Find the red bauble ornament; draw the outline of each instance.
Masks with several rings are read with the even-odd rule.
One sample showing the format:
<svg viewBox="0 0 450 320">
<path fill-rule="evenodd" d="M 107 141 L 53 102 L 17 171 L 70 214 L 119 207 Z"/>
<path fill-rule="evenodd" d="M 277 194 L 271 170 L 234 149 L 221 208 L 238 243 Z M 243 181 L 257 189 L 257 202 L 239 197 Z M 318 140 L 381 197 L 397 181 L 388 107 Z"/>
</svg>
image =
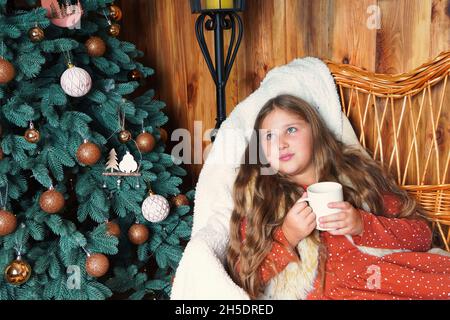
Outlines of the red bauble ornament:
<svg viewBox="0 0 450 320">
<path fill-rule="evenodd" d="M 89 56 L 96 57 L 98 57 L 103 56 L 106 51 L 106 45 L 102 38 L 96 36 L 92 36 L 85 42 L 85 46 Z"/>
<path fill-rule="evenodd" d="M 33 128 L 34 129 L 27 129 L 24 135 L 25 139 L 29 142 L 32 143 L 36 143 L 38 142 L 40 138 L 40 134 L 39 131 Z"/>
<path fill-rule="evenodd" d="M 86 139 L 83 144 L 81 144 L 77 151 L 76 156 L 79 162 L 85 165 L 93 165 L 98 162 L 101 157 L 101 151 L 99 147 L 95 144 L 87 141 Z"/>
<path fill-rule="evenodd" d="M 112 23 L 109 27 L 108 30 L 108 34 L 112 36 L 113 37 L 117 37 L 120 33 L 120 25 L 116 23 Z"/>
<path fill-rule="evenodd" d="M 16 73 L 15 70 L 14 66 L 8 61 L 2 58 L 0 58 L 0 84 L 5 84 L 9 82 L 14 78 Z"/>
<path fill-rule="evenodd" d="M 44 31 L 43 29 L 37 26 L 32 28 L 28 31 L 28 35 L 31 41 L 34 42 L 39 42 L 43 40 L 45 36 Z"/>
<path fill-rule="evenodd" d="M 110 221 L 108 222 L 107 223 L 107 233 L 112 236 L 119 237 L 121 232 L 120 227 L 117 223 Z"/>
<path fill-rule="evenodd" d="M 64 207 L 65 201 L 63 194 L 52 188 L 50 188 L 50 189 L 46 191 L 41 195 L 39 200 L 39 204 L 42 210 L 50 214 L 53 214 L 58 212 Z"/>
<path fill-rule="evenodd" d="M 148 240 L 149 236 L 149 231 L 147 227 L 145 225 L 141 224 L 135 224 L 130 227 L 130 228 L 128 232 L 128 236 L 130 241 L 134 244 L 139 245 L 144 243 Z"/>
<path fill-rule="evenodd" d="M 113 20 L 118 21 L 122 19 L 122 12 L 121 8 L 115 5 L 111 5 L 109 8 L 109 15 Z"/>
<path fill-rule="evenodd" d="M 163 128 L 159 128 L 160 136 L 162 141 L 166 144 L 167 142 L 168 135 L 166 130 Z"/>
<path fill-rule="evenodd" d="M 86 260 L 86 272 L 91 276 L 96 277 L 100 277 L 106 274 L 109 269 L 109 261 L 107 257 L 103 254 L 99 253 L 95 253 L 89 255 Z"/>
<path fill-rule="evenodd" d="M 147 132 L 142 132 L 137 136 L 136 141 L 137 146 L 139 150 L 143 153 L 147 153 L 152 151 L 155 146 L 156 142 L 156 141 L 152 134 L 151 134 Z"/>
<path fill-rule="evenodd" d="M 189 206 L 189 201 L 186 195 L 182 194 L 180 194 L 172 198 L 172 204 L 177 207 L 184 205 Z"/>
<path fill-rule="evenodd" d="M 5 279 L 9 284 L 18 286 L 27 282 L 31 275 L 32 269 L 30 265 L 26 261 L 22 260 L 20 255 L 7 266 L 4 273 Z"/>
<path fill-rule="evenodd" d="M 131 132 L 125 129 L 119 132 L 119 136 L 118 138 L 121 143 L 125 143 L 129 142 L 132 138 Z"/>
<path fill-rule="evenodd" d="M 29 129 L 27 129 L 24 135 L 25 139 L 29 142 L 32 143 L 36 143 L 38 142 L 40 138 L 40 134 L 39 131 L 34 128 L 34 126 L 33 122 L 30 122 Z"/>
<path fill-rule="evenodd" d="M 12 233 L 16 230 L 17 224 L 17 219 L 15 215 L 9 211 L 5 210 L 0 210 L 0 236 L 5 236 Z"/>
</svg>

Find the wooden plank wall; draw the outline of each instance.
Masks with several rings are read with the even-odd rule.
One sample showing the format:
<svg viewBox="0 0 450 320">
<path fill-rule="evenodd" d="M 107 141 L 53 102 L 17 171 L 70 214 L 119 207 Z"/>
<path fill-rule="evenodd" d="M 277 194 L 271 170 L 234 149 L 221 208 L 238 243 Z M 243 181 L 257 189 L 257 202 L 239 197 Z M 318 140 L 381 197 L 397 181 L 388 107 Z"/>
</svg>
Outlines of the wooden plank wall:
<svg viewBox="0 0 450 320">
<path fill-rule="evenodd" d="M 408 71 L 431 59 L 444 50 L 450 50 L 450 0 L 247 0 L 247 7 L 242 16 L 245 28 L 243 41 L 227 87 L 227 114 L 240 101 L 258 87 L 268 70 L 275 66 L 286 63 L 295 58 L 307 56 L 313 56 L 356 65 L 380 73 L 399 73 Z M 196 16 L 191 14 L 188 0 L 123 0 L 118 2 L 124 13 L 121 38 L 135 43 L 145 54 L 143 62 L 155 69 L 156 73 L 147 86 L 156 89 L 158 97 L 167 103 L 165 111 L 171 119 L 167 127 L 169 132 L 176 128 L 186 128 L 194 135 L 194 121 L 202 121 L 202 134 L 215 126 L 215 88 L 195 37 L 194 28 Z M 195 185 L 202 164 L 186 166 Z M 377 28 L 377 12 L 382 14 Z M 209 145 L 210 141 L 203 141 L 203 149 Z M 212 38 L 210 33 L 207 40 L 212 46 Z M 450 144 L 448 139 L 444 144 Z"/>
</svg>

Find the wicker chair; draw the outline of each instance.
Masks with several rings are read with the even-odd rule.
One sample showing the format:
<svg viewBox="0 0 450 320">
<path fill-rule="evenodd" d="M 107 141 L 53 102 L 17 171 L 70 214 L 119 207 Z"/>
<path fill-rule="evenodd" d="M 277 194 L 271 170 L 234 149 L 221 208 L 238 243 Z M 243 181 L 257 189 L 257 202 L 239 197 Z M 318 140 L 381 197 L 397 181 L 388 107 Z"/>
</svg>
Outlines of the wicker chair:
<svg viewBox="0 0 450 320">
<path fill-rule="evenodd" d="M 417 68 L 411 72 L 397 75 L 375 74 L 354 66 L 326 61 L 335 79 L 339 91 L 344 112 L 349 117 L 362 145 L 372 151 L 373 157 L 381 162 L 394 176 L 399 184 L 418 200 L 427 213 L 427 217 L 432 223 L 436 244 L 450 251 L 450 172 L 449 168 L 450 156 L 450 88 L 448 81 L 450 70 L 450 51 L 442 53 L 432 61 Z"/>
</svg>

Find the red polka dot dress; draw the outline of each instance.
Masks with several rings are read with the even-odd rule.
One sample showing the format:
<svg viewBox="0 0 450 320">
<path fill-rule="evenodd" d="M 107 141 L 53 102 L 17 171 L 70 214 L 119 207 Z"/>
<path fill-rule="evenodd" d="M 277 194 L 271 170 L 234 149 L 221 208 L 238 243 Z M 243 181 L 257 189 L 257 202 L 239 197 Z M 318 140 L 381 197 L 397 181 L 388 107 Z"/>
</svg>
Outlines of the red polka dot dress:
<svg viewBox="0 0 450 320">
<path fill-rule="evenodd" d="M 327 232 L 321 232 L 321 242 L 326 247 L 327 255 L 325 278 L 323 289 L 320 279 L 316 277 L 313 290 L 308 294 L 307 299 L 450 299 L 450 257 L 426 252 L 431 246 L 431 232 L 425 221 L 377 216 L 360 209 L 364 223 L 364 230 L 361 236 L 352 236 L 354 245 L 344 236 L 334 236 Z M 275 276 L 284 270 L 289 263 L 301 261 L 299 255 L 291 250 L 280 226 L 274 233 L 274 239 L 271 251 L 259 268 L 261 279 L 266 284 Z M 394 195 L 384 195 L 386 214 L 394 216 L 400 209 L 400 202 Z M 379 256 L 363 252 L 357 246 L 385 249 L 392 249 L 400 251 Z M 245 239 L 246 219 L 241 222 L 241 239 Z"/>
</svg>

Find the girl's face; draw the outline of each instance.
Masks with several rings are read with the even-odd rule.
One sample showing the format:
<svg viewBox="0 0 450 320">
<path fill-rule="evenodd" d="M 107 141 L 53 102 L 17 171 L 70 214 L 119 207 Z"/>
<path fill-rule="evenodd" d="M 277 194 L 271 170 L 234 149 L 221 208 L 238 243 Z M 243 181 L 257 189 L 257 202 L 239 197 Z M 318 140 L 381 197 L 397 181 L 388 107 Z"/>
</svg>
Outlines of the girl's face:
<svg viewBox="0 0 450 320">
<path fill-rule="evenodd" d="M 281 109 L 275 109 L 266 116 L 261 125 L 260 133 L 262 148 L 267 159 L 273 169 L 289 176 L 306 175 L 310 176 L 314 171 L 312 158 L 313 144 L 311 125 L 298 115 Z"/>
</svg>

